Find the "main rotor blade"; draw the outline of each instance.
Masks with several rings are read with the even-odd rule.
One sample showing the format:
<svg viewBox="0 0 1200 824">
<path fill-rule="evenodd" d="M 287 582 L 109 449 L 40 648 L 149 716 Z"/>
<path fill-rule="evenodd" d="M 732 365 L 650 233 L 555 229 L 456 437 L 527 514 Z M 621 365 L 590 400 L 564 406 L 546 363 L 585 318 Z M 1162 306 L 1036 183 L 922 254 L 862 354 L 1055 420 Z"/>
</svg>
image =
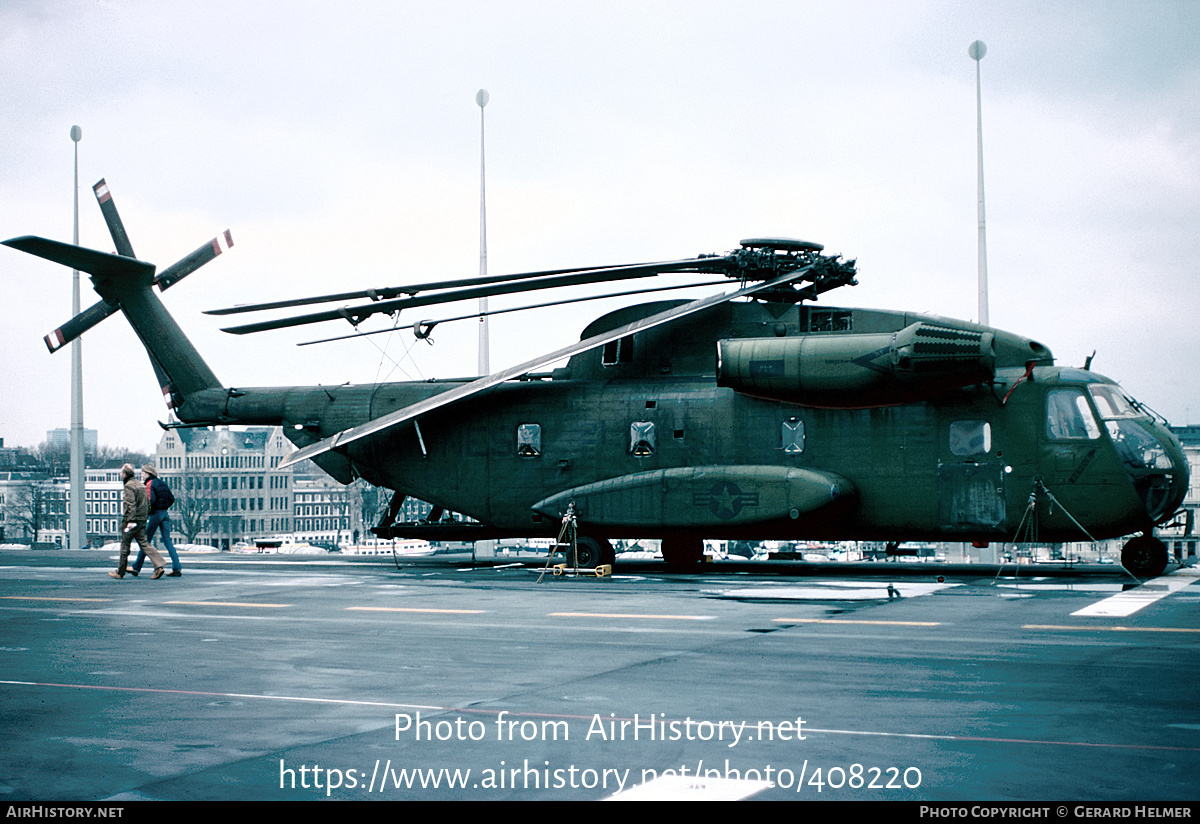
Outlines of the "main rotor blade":
<svg viewBox="0 0 1200 824">
<path fill-rule="evenodd" d="M 390 333 L 423 325 L 428 325 L 430 329 L 435 326 L 456 321 L 557 306 L 575 303 L 689 288 L 695 288 L 726 284 L 726 281 L 711 281 L 638 289 L 545 302 L 472 313 L 434 320 L 429 319 L 402 326 L 374 330 L 297 343 L 297 347 L 359 338 L 367 336 Z"/>
<path fill-rule="evenodd" d="M 224 328 L 222 331 L 238 335 L 341 319 L 348 320 L 355 325 L 374 314 L 390 314 L 404 309 L 519 292 L 653 276 L 664 272 L 697 271 L 697 267 L 725 259 L 721 258 L 692 259 L 663 263 L 643 264 L 599 270 L 586 270 L 565 274 L 459 289 L 428 295 L 358 305 L 303 315 Z"/>
<path fill-rule="evenodd" d="M 488 275 L 471 278 L 414 284 L 403 286 L 387 287 L 253 304 L 243 304 L 215 310 L 206 310 L 204 314 L 219 316 L 302 306 L 320 303 L 369 298 L 374 301 L 397 298 L 401 295 L 415 295 L 421 292 L 504 282 L 586 271 L 599 271 L 617 268 L 607 266 L 603 267 L 581 267 L 502 275 Z"/>
<path fill-rule="evenodd" d="M 118 213 L 105 179 L 103 178 L 92 187 L 98 201 L 118 254 L 125 257 L 136 258 L 121 219 Z"/>
<path fill-rule="evenodd" d="M 578 353 L 590 350 L 639 331 L 644 331 L 746 295 L 766 289 L 778 288 L 805 277 L 814 267 L 810 265 L 787 273 L 769 281 L 762 282 L 731 292 L 693 301 L 592 337 L 502 371 L 480 378 L 350 429 L 339 432 L 334 435 L 291 453 L 278 466 L 282 468 L 347 445 L 353 442 L 462 399 L 480 393 L 497 385 Z"/>
</svg>

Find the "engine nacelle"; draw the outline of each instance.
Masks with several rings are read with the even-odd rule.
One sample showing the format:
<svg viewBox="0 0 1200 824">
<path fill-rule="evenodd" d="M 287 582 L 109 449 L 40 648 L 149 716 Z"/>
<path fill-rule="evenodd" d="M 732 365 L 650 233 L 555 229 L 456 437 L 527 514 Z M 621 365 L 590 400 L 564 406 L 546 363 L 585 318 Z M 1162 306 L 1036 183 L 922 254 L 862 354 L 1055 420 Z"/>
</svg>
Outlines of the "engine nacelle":
<svg viewBox="0 0 1200 824">
<path fill-rule="evenodd" d="M 815 334 L 777 338 L 726 339 L 718 342 L 717 385 L 762 398 L 819 407 L 860 407 L 883 406 L 931 398 L 957 388 L 990 381 L 995 375 L 995 357 L 992 333 L 919 322 L 894 333 L 856 334 Z"/>
</svg>

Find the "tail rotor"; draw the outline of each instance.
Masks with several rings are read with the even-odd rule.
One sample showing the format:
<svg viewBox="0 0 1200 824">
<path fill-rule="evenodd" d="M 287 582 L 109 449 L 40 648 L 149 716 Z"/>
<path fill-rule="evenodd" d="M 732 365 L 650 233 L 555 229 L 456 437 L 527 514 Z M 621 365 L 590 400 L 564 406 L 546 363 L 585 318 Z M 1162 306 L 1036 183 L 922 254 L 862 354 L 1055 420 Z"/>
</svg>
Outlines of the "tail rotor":
<svg viewBox="0 0 1200 824">
<path fill-rule="evenodd" d="M 70 255 L 72 261 L 61 247 L 67 245 L 48 241 L 44 244 L 5 242 L 9 246 L 88 272 L 91 276 L 95 289 L 104 299 L 89 307 L 44 337 L 48 350 L 54 353 L 122 308 L 120 301 L 106 281 L 114 275 L 113 266 L 107 262 L 95 263 L 89 268 L 79 255 Z M 233 244 L 231 232 L 227 230 L 154 276 L 154 267 L 150 265 L 151 282 L 162 292 L 230 248 Z M 106 180 L 102 179 L 92 187 L 109 230 L 118 257 L 137 260 L 127 233 Z M 20 238 L 15 241 L 41 239 Z"/>
</svg>

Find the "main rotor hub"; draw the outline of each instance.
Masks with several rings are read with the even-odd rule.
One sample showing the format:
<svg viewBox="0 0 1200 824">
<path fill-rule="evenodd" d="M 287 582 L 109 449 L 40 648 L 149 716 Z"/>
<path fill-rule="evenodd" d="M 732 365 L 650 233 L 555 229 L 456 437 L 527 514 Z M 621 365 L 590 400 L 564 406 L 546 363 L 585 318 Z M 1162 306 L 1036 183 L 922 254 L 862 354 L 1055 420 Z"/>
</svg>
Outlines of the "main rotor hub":
<svg viewBox="0 0 1200 824">
<path fill-rule="evenodd" d="M 782 252 L 820 252 L 825 248 L 822 244 L 791 238 L 752 238 L 740 240 L 740 245 L 746 249 L 759 249 Z"/>
</svg>

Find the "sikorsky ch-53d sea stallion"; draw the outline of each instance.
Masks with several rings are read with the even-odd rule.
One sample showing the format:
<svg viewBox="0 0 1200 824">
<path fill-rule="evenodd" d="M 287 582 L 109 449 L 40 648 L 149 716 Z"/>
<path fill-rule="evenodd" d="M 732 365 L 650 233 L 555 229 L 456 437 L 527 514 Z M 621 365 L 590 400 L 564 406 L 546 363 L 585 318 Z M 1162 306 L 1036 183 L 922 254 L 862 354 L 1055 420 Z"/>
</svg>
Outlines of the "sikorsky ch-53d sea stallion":
<svg viewBox="0 0 1200 824">
<path fill-rule="evenodd" d="M 323 302 L 342 303 L 338 308 L 227 328 L 239 334 L 327 321 L 350 321 L 487 296 L 686 272 L 727 287 L 709 298 L 634 303 L 592 321 L 574 344 L 484 377 L 339 386 L 248 387 L 223 385 L 155 295 L 216 256 L 231 240 L 228 232 L 162 271 L 136 257 L 103 180 L 94 187 L 115 245 L 115 255 L 28 235 L 5 245 L 88 273 L 101 300 L 46 337 L 52 352 L 119 310 L 142 340 L 178 426 L 279 425 L 297 448 L 285 463 L 310 459 L 343 484 L 359 478 L 394 491 L 391 509 L 374 531 L 383 537 L 473 540 L 558 534 L 565 516 L 578 525 L 574 560 L 582 567 L 613 560 L 613 538 L 660 538 L 665 561 L 683 565 L 701 560 L 704 539 L 1037 542 L 1087 541 L 1137 534 L 1124 545 L 1122 561 L 1132 574 L 1148 578 L 1164 571 L 1168 553 L 1153 529 L 1177 517 L 1189 480 L 1183 450 L 1162 419 L 1090 368 L 1056 367 L 1051 351 L 1036 340 L 974 323 L 906 312 L 814 306 L 819 295 L 856 282 L 855 265 L 811 242 L 771 238 L 743 240 L 735 251 L 656 263 L 567 269 L 398 286 L 219 310 L 215 314 L 284 309 Z M 394 522 L 406 495 L 430 502 L 437 514 L 424 523 Z M 435 320 L 412 324 L 417 336 L 428 335 Z M 444 510 L 468 517 L 450 523 L 438 517 Z"/>
</svg>

